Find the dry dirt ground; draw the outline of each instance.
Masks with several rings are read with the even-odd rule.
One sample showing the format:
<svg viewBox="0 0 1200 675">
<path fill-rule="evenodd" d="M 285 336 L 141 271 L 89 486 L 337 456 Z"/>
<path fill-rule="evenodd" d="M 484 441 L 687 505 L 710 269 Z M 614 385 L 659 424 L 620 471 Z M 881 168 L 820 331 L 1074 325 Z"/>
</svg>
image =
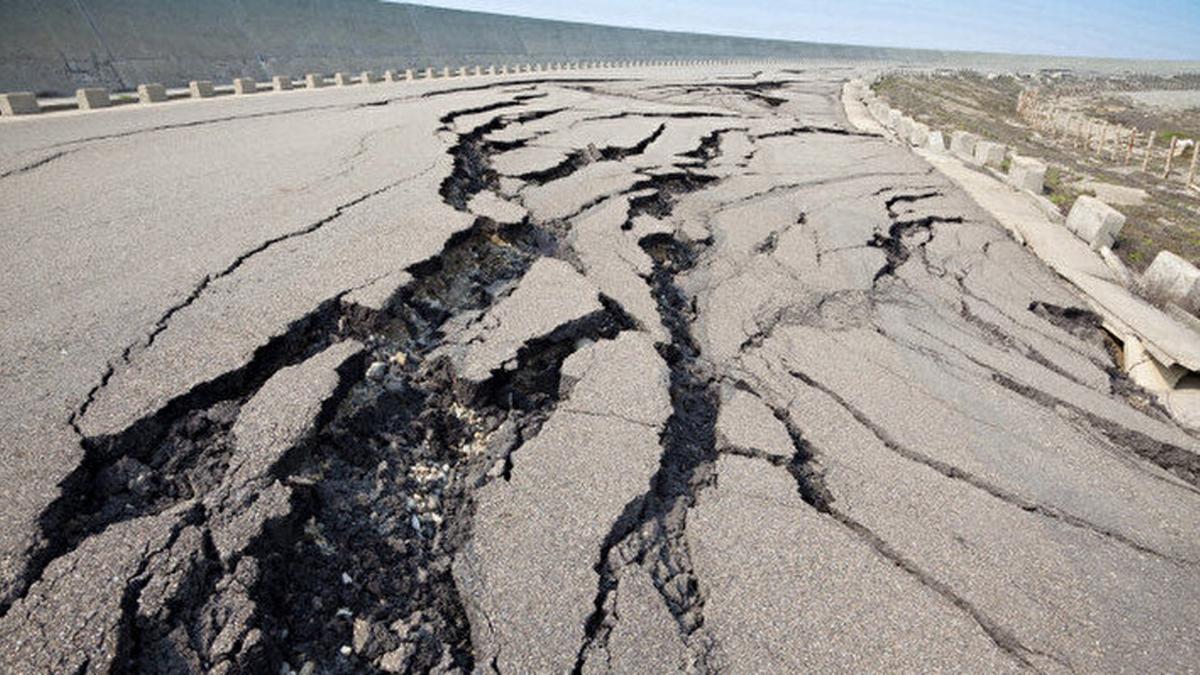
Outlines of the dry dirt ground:
<svg viewBox="0 0 1200 675">
<path fill-rule="evenodd" d="M 1095 321 L 1071 290 L 927 164 L 899 145 L 848 130 L 838 100 L 848 69 L 730 67 L 441 80 L 252 96 L 6 121 L 0 129 L 0 221 L 4 221 L 0 410 L 0 658 L 7 673 L 232 672 L 1185 672 L 1200 662 L 1200 444 L 1154 407 L 1133 408 Z"/>
</svg>

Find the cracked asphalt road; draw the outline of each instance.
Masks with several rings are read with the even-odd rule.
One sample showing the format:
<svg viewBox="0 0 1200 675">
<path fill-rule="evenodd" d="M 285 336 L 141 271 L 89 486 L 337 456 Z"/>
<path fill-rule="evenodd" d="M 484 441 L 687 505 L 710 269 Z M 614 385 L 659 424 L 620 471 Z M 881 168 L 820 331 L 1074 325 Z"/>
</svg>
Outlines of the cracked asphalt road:
<svg viewBox="0 0 1200 675">
<path fill-rule="evenodd" d="M 752 70 L 748 69 L 516 77 L 342 88 L 5 121 L 0 143 L 0 217 L 5 229 L 0 430 L 0 648 L 6 672 L 929 672 L 1192 672 L 1200 661 L 1200 445 L 1119 375 L 1107 339 L 1070 289 L 951 184 L 906 149 L 848 128 L 837 100 L 849 69 Z"/>
</svg>

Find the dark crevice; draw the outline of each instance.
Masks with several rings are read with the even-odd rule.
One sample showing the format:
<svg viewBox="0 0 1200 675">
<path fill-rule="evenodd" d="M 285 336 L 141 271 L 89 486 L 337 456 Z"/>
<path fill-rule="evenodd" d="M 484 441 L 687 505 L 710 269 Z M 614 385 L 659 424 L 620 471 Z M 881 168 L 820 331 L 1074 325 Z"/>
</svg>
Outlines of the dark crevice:
<svg viewBox="0 0 1200 675">
<path fill-rule="evenodd" d="M 1164 441 L 1160 441 L 1140 432 L 1124 427 L 1113 421 L 1084 409 L 1076 405 L 1030 386 L 1017 382 L 1005 374 L 994 372 L 991 379 L 996 383 L 1042 406 L 1055 410 L 1065 409 L 1086 422 L 1086 427 L 1109 440 L 1112 445 L 1144 459 L 1174 475 L 1193 486 L 1200 487 L 1200 456 L 1189 450 Z"/>
<path fill-rule="evenodd" d="M 68 150 L 56 152 L 28 164 L 10 170 L 0 174 L 0 180 L 8 178 L 12 176 L 23 174 L 30 172 L 46 165 L 69 154 L 74 151 Z"/>
<path fill-rule="evenodd" d="M 445 202 L 459 211 L 467 211 L 469 203 L 474 196 L 486 190 L 497 191 L 499 184 L 499 175 L 492 166 L 490 157 L 497 152 L 521 147 L 523 142 L 499 143 L 488 141 L 487 136 L 512 124 L 523 124 L 558 114 L 563 108 L 527 112 L 510 116 L 500 115 L 464 134 L 460 134 L 456 143 L 449 151 L 453 159 L 453 172 L 443 180 L 438 192 Z M 519 101 L 512 105 L 520 105 Z"/>
<path fill-rule="evenodd" d="M 867 241 L 867 246 L 881 249 L 886 257 L 886 262 L 875 274 L 874 281 L 877 282 L 884 277 L 893 275 L 899 267 L 909 260 L 914 250 L 924 255 L 924 247 L 932 237 L 934 224 L 960 224 L 964 222 L 964 218 L 957 216 L 947 217 L 932 215 L 911 219 L 902 219 L 895 208 L 897 204 L 914 202 L 941 196 L 940 192 L 932 191 L 918 194 L 898 194 L 888 198 L 884 203 L 886 213 L 892 222 L 886 235 L 876 233 L 871 241 Z"/>
<path fill-rule="evenodd" d="M 795 448 L 795 454 L 789 459 L 766 455 L 760 452 L 733 452 L 758 459 L 786 468 L 796 482 L 797 490 L 803 501 L 817 511 L 828 515 L 866 543 L 879 555 L 905 572 L 920 584 L 930 589 L 971 618 L 998 648 L 1027 668 L 1034 669 L 1029 659 L 1030 655 L 1046 655 L 1027 648 L 1013 634 L 956 592 L 951 586 L 933 576 L 898 551 L 870 529 L 835 506 L 835 499 L 824 483 L 823 472 L 819 469 L 816 450 L 803 438 L 800 430 L 786 409 L 772 406 L 775 416 L 786 428 Z M 791 371 L 793 376 L 834 399 L 893 450 L 899 447 L 881 434 L 886 434 L 837 395 L 802 373 Z M 741 387 L 754 393 L 746 384 L 740 383 Z"/>
<path fill-rule="evenodd" d="M 666 127 L 665 123 L 659 125 L 652 133 L 631 147 L 609 146 L 598 148 L 592 145 L 585 149 L 572 151 L 568 156 L 556 165 L 540 170 L 528 172 L 517 176 L 520 180 L 533 185 L 543 185 L 570 176 L 587 165 L 600 161 L 620 161 L 626 158 L 644 153 L 647 148 L 662 135 Z"/>
<path fill-rule="evenodd" d="M 574 671 L 580 674 L 589 658 L 605 653 L 613 625 L 608 610 L 610 596 L 615 590 L 620 566 L 633 563 L 646 568 L 686 641 L 703 626 L 703 596 L 691 563 L 685 532 L 687 513 L 700 489 L 711 483 L 716 455 L 715 427 L 720 398 L 712 374 L 690 332 L 696 313 L 691 300 L 675 281 L 677 275 L 695 267 L 707 242 L 685 242 L 672 236 L 656 234 L 645 237 L 639 242 L 655 266 L 648 280 L 661 319 L 672 340 L 657 347 L 669 370 L 669 391 L 673 409 L 660 436 L 662 454 L 648 491 L 629 502 L 603 541 L 596 568 L 599 577 L 593 610 L 585 624 L 585 637 L 579 649 Z M 678 194 L 702 188 L 708 182 L 683 174 L 652 181 L 655 193 L 641 201 L 630 201 L 628 220 L 645 211 L 663 217 L 670 214 Z M 695 645 L 702 668 L 712 645 Z"/>
<path fill-rule="evenodd" d="M 1049 518 L 1117 542 L 1142 553 L 1177 562 L 1190 562 L 1157 551 L 1132 539 L 1118 531 L 1091 522 L 1083 518 L 1063 511 L 1057 507 L 1041 504 L 1012 492 L 952 465 L 907 447 L 897 441 L 881 426 L 835 391 L 799 371 L 789 369 L 789 374 L 828 397 L 849 413 L 857 422 L 873 434 L 884 447 L 908 460 L 925 466 L 950 479 L 962 482 L 1023 511 Z"/>
</svg>

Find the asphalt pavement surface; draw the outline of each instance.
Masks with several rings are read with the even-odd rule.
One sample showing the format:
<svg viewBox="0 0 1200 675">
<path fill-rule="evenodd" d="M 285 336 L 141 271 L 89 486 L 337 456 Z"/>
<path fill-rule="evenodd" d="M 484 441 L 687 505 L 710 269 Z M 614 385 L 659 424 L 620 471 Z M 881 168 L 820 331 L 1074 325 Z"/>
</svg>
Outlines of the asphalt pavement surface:
<svg viewBox="0 0 1200 675">
<path fill-rule="evenodd" d="M 839 99 L 852 68 L 711 66 L 466 77 L 272 93 L 0 120 L 0 222 L 4 222 L 0 396 L 0 670 L 13 673 L 238 672 L 1194 672 L 1200 658 L 1200 443 L 1119 373 L 1110 340 L 1075 292 L 944 177 L 905 147 L 848 126 Z"/>
</svg>

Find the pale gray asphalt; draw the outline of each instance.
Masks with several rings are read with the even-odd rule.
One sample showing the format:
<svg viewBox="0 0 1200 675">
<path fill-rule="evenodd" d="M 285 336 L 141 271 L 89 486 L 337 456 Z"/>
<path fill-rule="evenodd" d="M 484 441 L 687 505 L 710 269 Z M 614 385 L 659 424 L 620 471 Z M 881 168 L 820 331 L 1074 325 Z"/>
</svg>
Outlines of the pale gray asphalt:
<svg viewBox="0 0 1200 675">
<path fill-rule="evenodd" d="M 1200 660 L 1194 628 L 1200 617 L 1200 498 L 1195 487 L 1135 456 L 1127 438 L 1107 438 L 1082 410 L 1147 440 L 1197 451 L 1197 442 L 1169 422 L 1143 414 L 1110 391 L 1107 353 L 1031 313 L 1029 303 L 1080 304 L 1061 282 L 917 157 L 880 139 L 817 131 L 777 134 L 801 125 L 836 130 L 843 122 L 835 102 L 842 73 L 794 73 L 777 109 L 741 95 L 612 82 L 593 92 L 543 85 L 521 110 L 569 109 L 528 125 L 547 152 L 508 158 L 499 195 L 543 221 L 565 218 L 583 280 L 619 303 L 638 325 L 615 340 L 581 346 L 564 367 L 565 395 L 539 435 L 513 453 L 512 477 L 481 490 L 472 541 L 455 566 L 479 661 L 512 671 L 571 669 L 587 639 L 586 669 L 667 669 L 699 663 L 736 672 L 868 670 L 1186 671 Z M 258 348 L 339 294 L 373 304 L 408 282 L 407 268 L 433 256 L 474 218 L 442 201 L 437 188 L 453 168 L 445 151 L 454 138 L 506 111 L 472 113 L 439 132 L 440 116 L 517 98 L 520 85 L 416 99 L 450 82 L 327 90 L 9 121 L 0 126 L 1 173 L 51 160 L 0 179 L 0 221 L 11 224 L 5 234 L 1 345 L 4 351 L 0 532 L 0 590 L 17 604 L 0 621 L 0 641 L 24 655 L 15 670 L 76 666 L 69 655 L 98 644 L 89 668 L 103 671 L 121 621 L 113 597 L 135 580 L 170 579 L 171 557 L 196 548 L 203 520 L 175 509 L 111 526 L 40 570 L 38 524 L 82 459 L 80 438 L 117 434 L 181 396 L 250 362 Z M 649 561 L 600 559 L 601 543 L 653 477 L 669 410 L 667 367 L 653 347 L 669 342 L 649 287 L 650 260 L 635 242 L 650 232 L 674 232 L 711 243 L 694 269 L 675 278 L 698 312 L 690 332 L 726 404 L 716 430 L 720 457 L 687 513 L 682 549 L 698 583 L 703 625 L 684 632 L 667 611 Z M 621 231 L 635 183 L 693 160 L 681 155 L 720 129 L 722 153 L 703 168 L 719 180 L 678 200 L 667 219 L 642 218 Z M 559 181 L 526 186 L 514 176 L 546 168 L 558 152 L 632 146 L 667 119 L 666 130 L 640 155 L 592 164 Z M 784 418 L 799 432 L 829 495 L 824 509 L 805 503 L 781 459 L 790 453 Z M 872 244 L 894 221 L 940 218 L 904 241 L 909 257 L 889 271 L 885 248 Z M 616 569 L 598 640 L 589 632 L 600 562 Z M 84 627 L 44 634 L 55 620 L 88 608 L 97 610 Z M 77 574 L 109 585 L 55 588 L 77 559 Z M 653 115 L 680 111 L 737 113 L 736 117 L 664 118 Z M 547 327 L 506 336 L 505 356 Z M 687 83 L 710 75 L 676 71 L 653 84 Z M 633 111 L 629 126 L 582 118 Z M 229 633 L 245 634 L 251 618 L 234 616 Z"/>
</svg>

